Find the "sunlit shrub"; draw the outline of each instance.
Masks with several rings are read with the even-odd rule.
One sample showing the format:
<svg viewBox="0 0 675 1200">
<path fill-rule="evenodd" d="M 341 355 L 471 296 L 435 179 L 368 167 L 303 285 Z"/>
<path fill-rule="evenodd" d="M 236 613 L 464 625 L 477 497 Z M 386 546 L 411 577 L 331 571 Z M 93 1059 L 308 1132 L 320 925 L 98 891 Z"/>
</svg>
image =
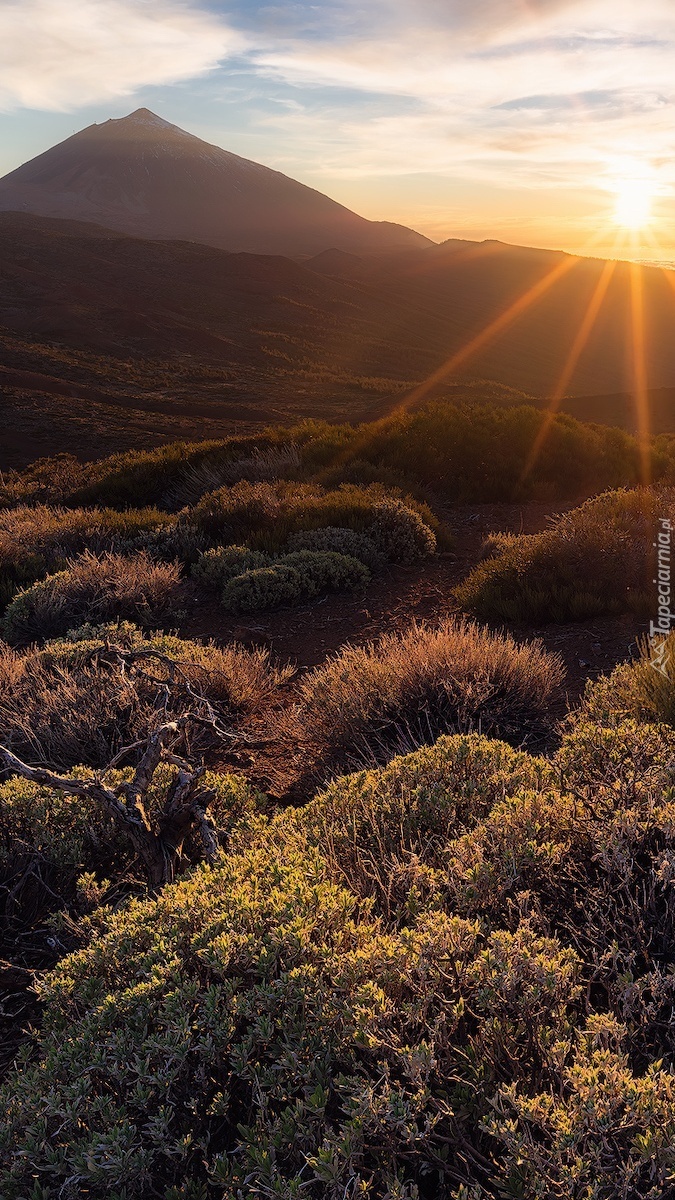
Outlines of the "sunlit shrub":
<svg viewBox="0 0 675 1200">
<path fill-rule="evenodd" d="M 319 772 L 387 761 L 394 755 L 430 743 L 443 733 L 480 730 L 520 741 L 540 735 L 546 726 L 548 703 L 563 677 L 561 662 L 536 644 L 519 646 L 509 637 L 495 636 L 473 624 L 449 620 L 436 628 L 414 626 L 408 633 L 387 635 L 368 647 L 348 647 L 304 678 L 300 686 L 300 703 L 294 715 L 293 737 L 309 739 Z"/>
<path fill-rule="evenodd" d="M 0 740 L 22 759 L 63 769 L 82 763 L 96 767 L 104 766 L 123 746 L 132 745 L 165 720 L 194 705 L 188 687 L 218 707 L 223 719 L 235 726 L 238 720 L 265 707 L 288 678 L 290 671 L 272 668 L 266 649 L 248 650 L 233 643 L 222 648 L 165 635 L 146 636 L 131 626 L 82 629 L 73 638 L 18 652 L 0 642 Z M 139 661 L 140 670 L 116 669 L 114 656 L 107 653 L 106 646 L 118 647 L 123 651 L 138 650 L 147 657 Z M 178 672 L 168 698 L 160 691 L 171 678 L 170 664 L 175 664 Z M 193 749 L 209 743 L 206 729 L 201 740 L 197 736 Z M 167 662 L 151 657 L 151 651 L 166 658 Z"/>
<path fill-rule="evenodd" d="M 484 619 L 533 624 L 571 621 L 628 611 L 648 611 L 653 593 L 652 581 L 656 559 L 653 547 L 660 518 L 675 517 L 675 492 L 643 489 L 606 493 L 557 518 L 550 528 L 538 534 L 501 539 L 490 546 L 491 556 L 478 565 L 456 591 L 462 606 Z"/>
<path fill-rule="evenodd" d="M 17 588 L 63 568 L 70 557 L 86 550 L 96 553 L 107 551 L 125 552 L 142 547 L 144 540 L 152 533 L 167 536 L 175 519 L 155 508 L 136 509 L 119 512 L 113 509 L 78 509 L 70 510 L 37 505 L 33 507 L 23 506 L 0 512 L 0 607 L 7 603 Z"/>
<path fill-rule="evenodd" d="M 675 727 L 675 632 L 650 644 L 647 640 L 640 644 L 638 657 L 634 662 L 619 664 L 611 673 L 587 684 L 582 701 L 582 710 L 589 720 L 611 725 L 629 718 L 650 722 L 662 722 Z"/>
<path fill-rule="evenodd" d="M 114 618 L 131 620 L 146 626 L 160 626 L 177 614 L 181 570 L 179 564 L 154 562 L 144 551 L 132 557 L 113 554 L 95 555 L 88 551 L 71 561 L 65 570 L 49 576 L 18 593 L 7 608 L 1 628 L 6 639 L 15 644 L 25 644 L 33 640 L 57 636 L 84 622 L 103 622 Z"/>
</svg>

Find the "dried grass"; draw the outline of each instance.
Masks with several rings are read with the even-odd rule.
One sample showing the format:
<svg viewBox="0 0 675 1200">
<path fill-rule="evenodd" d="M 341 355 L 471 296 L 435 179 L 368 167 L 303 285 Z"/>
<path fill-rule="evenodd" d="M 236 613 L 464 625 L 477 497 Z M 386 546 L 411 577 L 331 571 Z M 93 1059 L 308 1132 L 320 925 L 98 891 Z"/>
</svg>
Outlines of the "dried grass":
<svg viewBox="0 0 675 1200">
<path fill-rule="evenodd" d="M 308 744 L 317 775 L 388 762 L 395 754 L 406 753 L 434 742 L 441 734 L 477 731 L 502 737 L 516 744 L 538 740 L 548 727 L 548 705 L 565 674 L 560 658 L 545 652 L 538 641 L 521 647 L 509 636 L 498 636 L 466 621 L 448 620 L 435 629 L 416 624 L 405 634 L 392 633 L 365 647 L 348 647 L 304 678 L 300 688 L 300 702 L 289 719 L 289 733 Z"/>
</svg>

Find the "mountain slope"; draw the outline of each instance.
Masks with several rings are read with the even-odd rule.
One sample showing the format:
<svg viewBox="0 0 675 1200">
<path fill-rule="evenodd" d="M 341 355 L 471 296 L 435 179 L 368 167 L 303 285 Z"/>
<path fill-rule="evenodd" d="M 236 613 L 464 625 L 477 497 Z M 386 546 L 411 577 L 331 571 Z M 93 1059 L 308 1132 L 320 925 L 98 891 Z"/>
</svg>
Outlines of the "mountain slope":
<svg viewBox="0 0 675 1200">
<path fill-rule="evenodd" d="M 432 245 L 423 235 L 393 223 L 368 221 L 320 193 L 276 171 L 206 143 L 142 108 L 127 117 L 88 127 L 0 179 L 0 210 L 93 222 L 137 237 L 195 240 L 227 250 L 290 255 L 313 255 L 333 247 L 352 252 L 380 253 L 399 248 Z"/>
<path fill-rule="evenodd" d="M 84 223 L 0 212 L 0 422 L 3 428 L 0 467 L 8 438 L 18 437 L 18 415 L 40 440 L 40 454 L 77 444 L 85 453 L 105 453 L 140 436 L 220 436 L 232 426 L 309 417 L 358 421 L 386 414 L 399 403 L 419 403 L 418 383 L 434 377 L 426 396 L 493 397 L 495 380 L 502 386 L 506 403 L 525 394 L 544 399 L 554 393 L 607 264 L 602 261 L 494 243 L 459 243 L 375 257 L 332 252 L 301 264 L 279 256 L 234 254 L 191 242 L 139 240 Z M 645 315 L 645 380 L 649 389 L 670 388 L 658 401 L 653 430 L 675 432 L 675 338 L 675 274 L 653 268 L 617 263 L 601 311 L 564 391 L 582 397 L 572 408 L 577 416 L 636 428 L 633 316 L 636 285 Z M 514 319 L 498 323 L 515 302 Z M 456 364 L 448 374 L 438 371 L 449 359 Z M 473 353 L 461 358 L 462 348 L 473 344 Z M 99 441 L 90 444 L 94 424 Z M 528 293 L 533 303 L 518 304 Z"/>
</svg>

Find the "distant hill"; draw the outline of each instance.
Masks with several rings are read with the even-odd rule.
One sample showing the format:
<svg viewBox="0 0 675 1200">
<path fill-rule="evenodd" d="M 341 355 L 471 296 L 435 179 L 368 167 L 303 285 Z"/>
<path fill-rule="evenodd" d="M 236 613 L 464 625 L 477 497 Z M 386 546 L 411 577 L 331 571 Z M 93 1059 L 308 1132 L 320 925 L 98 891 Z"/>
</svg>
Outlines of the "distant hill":
<svg viewBox="0 0 675 1200">
<path fill-rule="evenodd" d="M 269 168 L 209 144 L 142 108 L 124 118 L 91 125 L 0 179 L 0 210 L 93 222 L 137 237 L 193 240 L 233 251 L 310 256 L 333 247 L 352 252 L 376 253 L 434 244 L 419 234 L 398 224 L 368 221 L 319 192 Z"/>
<path fill-rule="evenodd" d="M 75 445 L 80 453 L 103 454 L 146 438 L 221 436 L 233 427 L 307 417 L 359 421 L 387 414 L 398 405 L 419 402 L 418 384 L 432 376 L 433 385 L 422 394 L 430 399 L 458 389 L 465 399 L 496 398 L 508 404 L 531 396 L 543 404 L 555 390 L 604 269 L 605 262 L 495 243 L 454 242 L 379 255 L 357 255 L 334 248 L 300 262 L 280 256 L 231 253 L 194 242 L 141 240 L 81 222 L 0 211 L 0 469 L 7 464 L 8 444 L 25 460 L 23 447 L 31 443 L 32 456 Z M 635 428 L 634 374 L 631 323 L 636 278 L 645 314 L 645 369 L 654 407 L 654 431 L 675 432 L 675 290 L 663 270 L 618 263 L 600 313 L 566 387 L 562 407 L 581 418 Z M 515 303 L 516 318 L 494 326 Z M 460 361 L 445 375 L 441 368 L 460 352 Z M 461 358 L 462 347 L 474 344 L 474 353 Z M 480 340 L 487 327 L 494 335 Z"/>
</svg>

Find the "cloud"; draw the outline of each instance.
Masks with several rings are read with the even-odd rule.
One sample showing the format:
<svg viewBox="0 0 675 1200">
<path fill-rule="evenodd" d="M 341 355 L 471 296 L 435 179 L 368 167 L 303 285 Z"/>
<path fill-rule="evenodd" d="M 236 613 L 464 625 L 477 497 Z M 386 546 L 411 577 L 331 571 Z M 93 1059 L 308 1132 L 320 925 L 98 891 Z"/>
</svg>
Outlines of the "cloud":
<svg viewBox="0 0 675 1200">
<path fill-rule="evenodd" d="M 142 87 L 190 79 L 215 67 L 225 56 L 243 50 L 246 40 L 212 13 L 166 0 L 0 0 L 0 109 L 9 110 L 18 107 L 64 111 L 130 94 Z"/>
<path fill-rule="evenodd" d="M 424 173 L 480 181 L 503 187 L 607 189 L 625 165 L 644 160 L 656 165 L 665 186 L 675 184 L 675 82 L 671 71 L 675 47 L 675 17 L 671 0 L 566 0 L 417 0 L 413 16 L 409 0 L 371 0 L 369 6 L 347 0 L 328 7 L 332 28 L 337 7 L 345 12 L 344 35 L 306 38 L 289 33 L 251 51 L 258 72 L 290 87 L 305 101 L 305 111 L 266 117 L 306 159 L 319 163 L 323 175 L 355 176 Z M 350 98 L 323 112 L 307 100 L 313 88 L 324 91 L 331 86 Z M 362 15 L 357 37 L 349 23 L 355 9 Z M 382 113 L 372 113 L 376 97 L 382 100 Z"/>
</svg>

